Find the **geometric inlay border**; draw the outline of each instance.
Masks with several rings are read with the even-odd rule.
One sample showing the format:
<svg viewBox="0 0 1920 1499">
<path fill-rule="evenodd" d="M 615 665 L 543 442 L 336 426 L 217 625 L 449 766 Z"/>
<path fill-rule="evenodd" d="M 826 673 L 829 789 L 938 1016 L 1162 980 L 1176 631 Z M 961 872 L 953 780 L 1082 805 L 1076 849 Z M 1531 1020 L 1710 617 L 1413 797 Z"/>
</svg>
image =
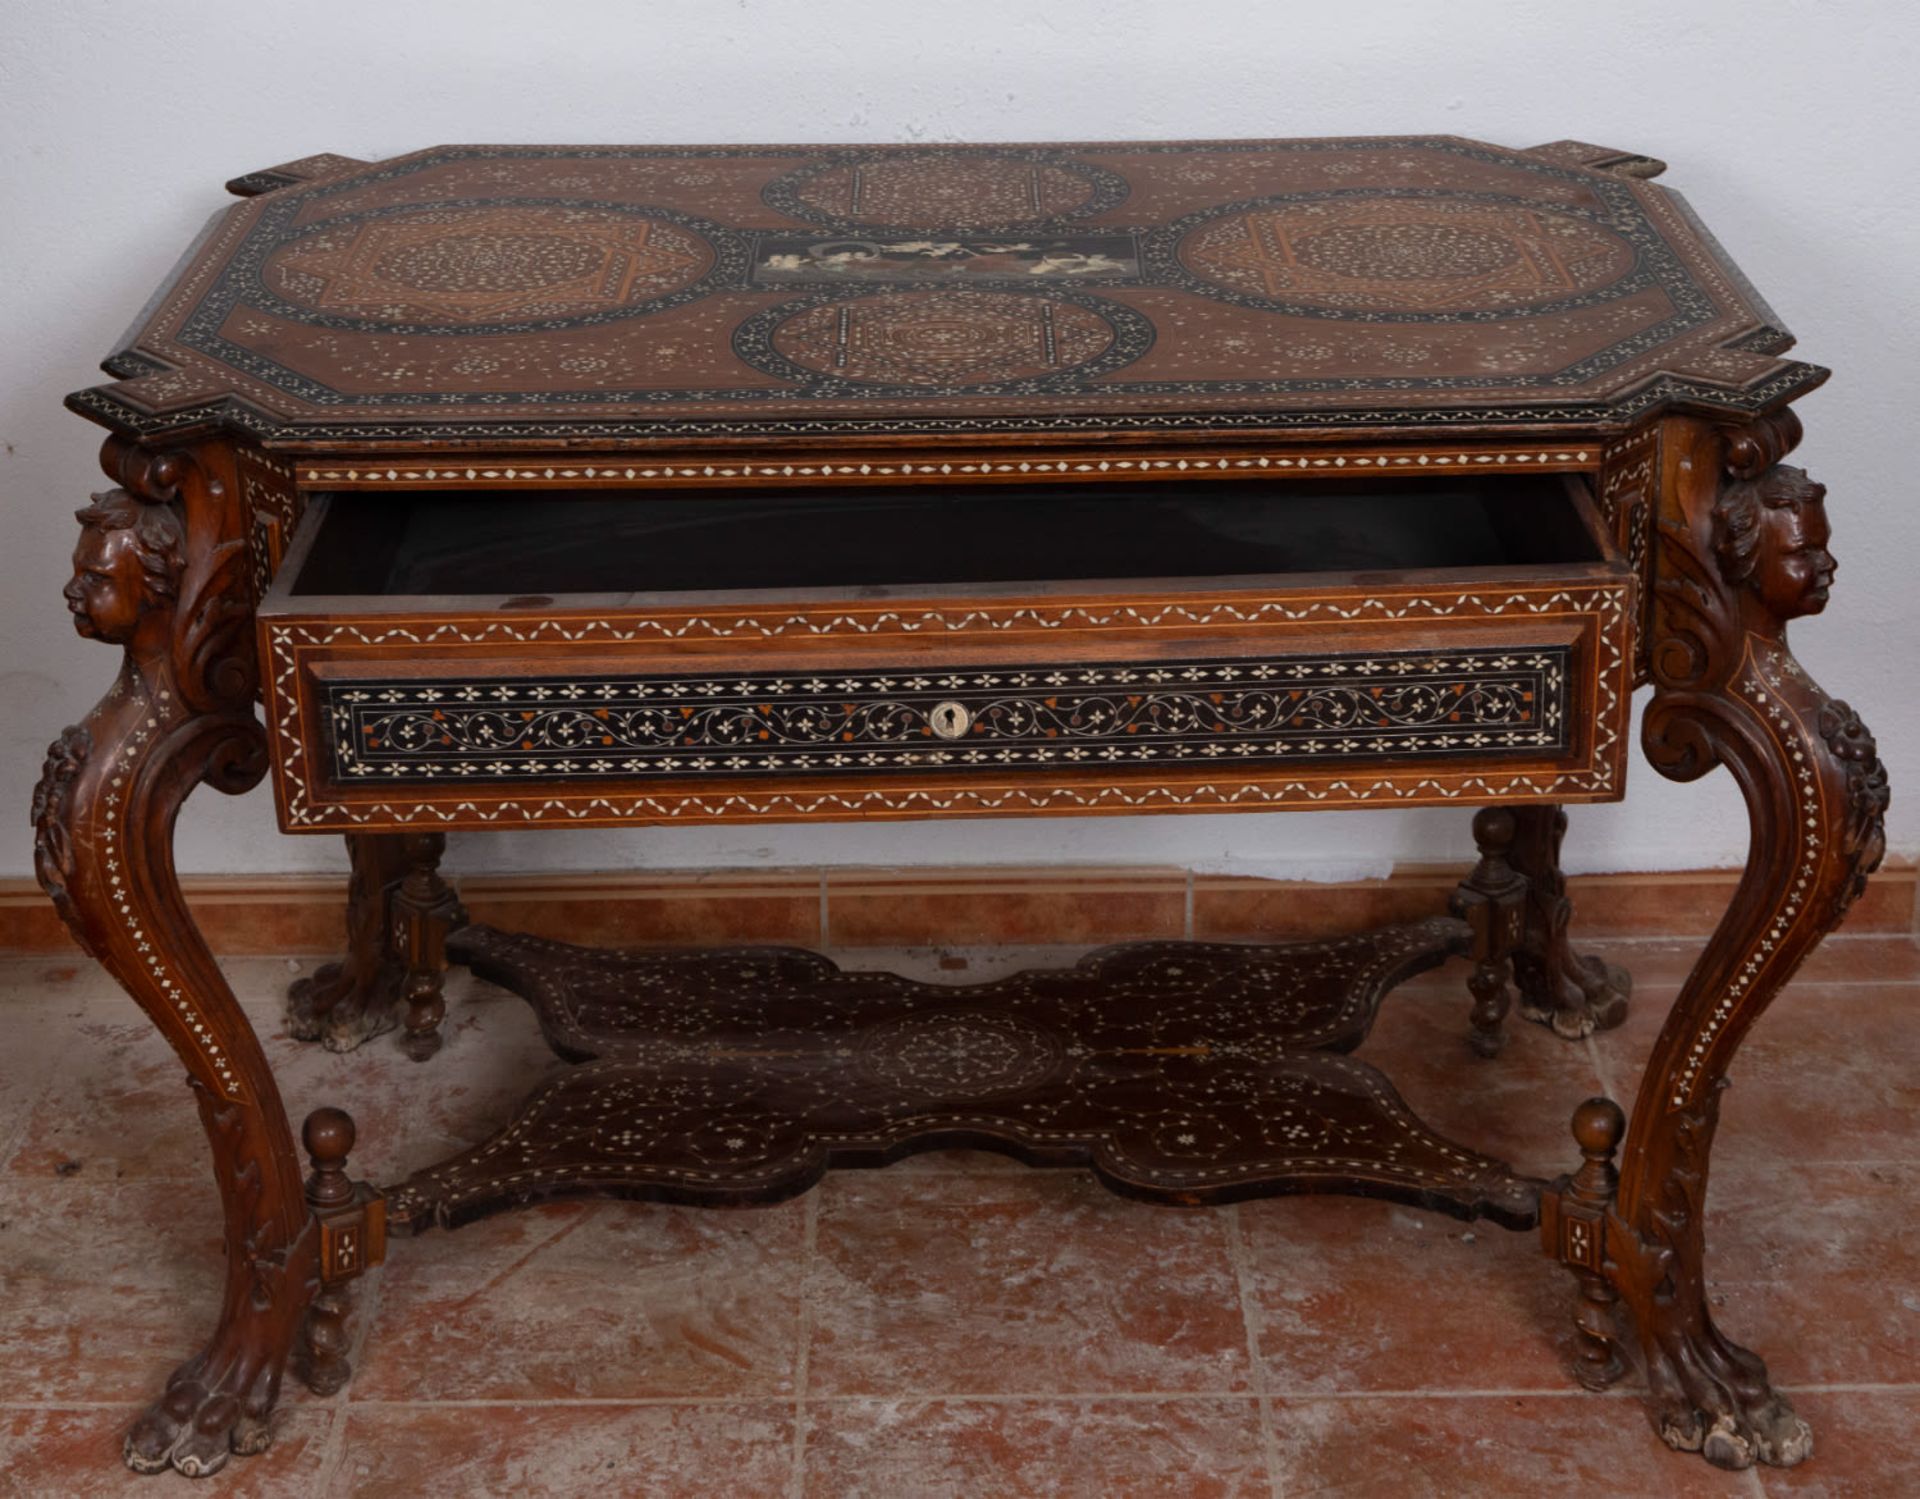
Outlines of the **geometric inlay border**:
<svg viewBox="0 0 1920 1499">
<path fill-rule="evenodd" d="M 1555 644 L 1460 652 L 1419 651 L 1187 661 L 709 675 L 327 680 L 321 685 L 336 779 L 346 782 L 493 781 L 804 775 L 836 777 L 934 770 L 983 771 L 1209 762 L 1236 765 L 1509 754 L 1538 758 L 1567 748 L 1570 646 Z"/>
<path fill-rule="evenodd" d="M 700 823 L 892 817 L 935 817 L 1480 803 L 1510 799 L 1611 800 L 1622 795 L 1633 579 L 1625 577 L 1487 592 L 1384 593 L 1362 599 L 1269 598 L 1197 602 L 1143 600 L 1049 606 L 972 604 L 955 609 L 837 606 L 788 612 L 560 617 L 265 619 L 265 705 L 275 738 L 274 777 L 282 827 L 289 831 L 538 824 Z M 1398 766 L 1362 763 L 1353 775 L 1299 764 L 1291 773 L 1230 765 L 1164 765 L 1154 776 L 1082 769 L 931 785 L 850 781 L 843 785 L 691 790 L 660 783 L 644 790 L 530 781 L 511 788 L 414 783 L 391 798 L 342 800 L 326 774 L 324 743 L 308 744 L 302 705 L 313 662 L 352 649 L 366 669 L 379 652 L 460 645 L 517 651 L 531 646 L 612 647 L 702 638 L 773 642 L 787 637 L 995 635 L 1011 629 L 1072 632 L 1113 628 L 1150 631 L 1208 624 L 1409 622 L 1424 619 L 1537 619 L 1570 615 L 1594 619 L 1599 656 L 1591 672 L 1593 740 L 1580 765 L 1546 770 L 1456 771 L 1444 760 Z"/>
</svg>

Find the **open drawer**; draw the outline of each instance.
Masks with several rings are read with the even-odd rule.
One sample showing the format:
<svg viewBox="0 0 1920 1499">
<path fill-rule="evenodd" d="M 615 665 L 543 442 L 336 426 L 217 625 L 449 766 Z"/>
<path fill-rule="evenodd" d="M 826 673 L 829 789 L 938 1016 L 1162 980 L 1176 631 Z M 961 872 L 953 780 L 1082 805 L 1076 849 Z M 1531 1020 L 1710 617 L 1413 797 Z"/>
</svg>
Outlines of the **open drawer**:
<svg viewBox="0 0 1920 1499">
<path fill-rule="evenodd" d="M 1575 476 L 1057 484 L 823 491 L 577 492 L 362 491 L 315 496 L 259 610 L 263 679 L 282 825 L 291 830 L 1073 813 L 1617 799 L 1623 788 L 1634 585 Z"/>
</svg>

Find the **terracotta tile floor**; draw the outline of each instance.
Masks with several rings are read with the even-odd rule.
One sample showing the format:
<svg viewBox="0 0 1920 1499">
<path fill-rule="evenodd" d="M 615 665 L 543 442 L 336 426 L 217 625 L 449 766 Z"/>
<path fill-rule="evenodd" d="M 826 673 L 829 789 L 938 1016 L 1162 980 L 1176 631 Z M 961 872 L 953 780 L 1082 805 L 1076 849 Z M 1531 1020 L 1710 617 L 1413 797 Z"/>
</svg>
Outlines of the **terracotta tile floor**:
<svg viewBox="0 0 1920 1499">
<path fill-rule="evenodd" d="M 1894 1495 L 1920 1493 L 1920 1185 L 1919 949 L 1902 938 L 1831 941 L 1749 1042 L 1724 1114 L 1710 1233 L 1715 1305 L 1731 1333 L 1757 1344 L 1817 1430 L 1818 1454 L 1801 1470 L 1727 1475 L 1666 1451 L 1651 1434 L 1634 1388 L 1588 1396 L 1566 1377 L 1573 1286 L 1523 1236 L 1361 1200 L 1295 1199 L 1186 1213 L 1128 1204 L 1079 1177 L 959 1152 L 920 1157 L 885 1172 L 838 1174 L 801 1201 L 736 1214 L 617 1204 L 555 1206 L 399 1242 L 359 1293 L 355 1381 L 330 1401 L 288 1383 L 270 1454 L 234 1461 L 202 1493 L 293 1496 L 664 1495 L 968 1496 L 1044 1495 Z M 0 960 L 9 1003 L 0 1053 L 0 1493 L 36 1498 L 187 1491 L 184 1478 L 137 1479 L 118 1466 L 121 1430 L 214 1320 L 218 1211 L 180 1069 L 128 1002 L 85 964 Z M 1367 1047 L 1430 1121 L 1543 1173 L 1572 1164 L 1568 1112 L 1594 1090 L 1625 1097 L 1693 948 L 1645 939 L 1606 945 L 1639 980 L 1634 1017 L 1619 1033 L 1572 1046 L 1521 1022 L 1501 1059 L 1480 1063 L 1464 1045 L 1467 1002 L 1458 965 L 1399 990 Z M 406 1062 L 388 1037 L 345 1057 L 280 1038 L 276 997 L 300 963 L 243 959 L 228 966 L 274 1056 L 294 1119 L 323 1102 L 345 1105 L 361 1124 L 355 1172 L 386 1181 L 486 1132 L 548 1061 L 523 1005 L 462 975 L 454 981 L 447 1048 L 424 1067 Z M 1003 959 L 861 952 L 847 959 L 956 981 L 1000 971 Z"/>
</svg>

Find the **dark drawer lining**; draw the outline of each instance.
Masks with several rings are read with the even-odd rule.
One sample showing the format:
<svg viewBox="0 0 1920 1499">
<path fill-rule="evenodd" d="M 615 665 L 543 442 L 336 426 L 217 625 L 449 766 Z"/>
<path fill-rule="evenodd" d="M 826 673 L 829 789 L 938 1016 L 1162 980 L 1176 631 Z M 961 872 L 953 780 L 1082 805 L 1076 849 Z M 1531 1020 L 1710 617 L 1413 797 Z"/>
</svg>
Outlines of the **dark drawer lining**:
<svg viewBox="0 0 1920 1499">
<path fill-rule="evenodd" d="M 1595 565 L 1607 559 L 1574 498 L 1580 481 L 1554 475 L 1356 481 L 1198 480 L 1106 485 L 1046 484 L 857 489 L 848 491 L 512 492 L 397 491 L 332 495 L 307 521 L 316 530 L 284 587 L 292 597 L 368 598 L 877 589 L 1151 578 L 1189 580 L 1266 575 Z"/>
</svg>

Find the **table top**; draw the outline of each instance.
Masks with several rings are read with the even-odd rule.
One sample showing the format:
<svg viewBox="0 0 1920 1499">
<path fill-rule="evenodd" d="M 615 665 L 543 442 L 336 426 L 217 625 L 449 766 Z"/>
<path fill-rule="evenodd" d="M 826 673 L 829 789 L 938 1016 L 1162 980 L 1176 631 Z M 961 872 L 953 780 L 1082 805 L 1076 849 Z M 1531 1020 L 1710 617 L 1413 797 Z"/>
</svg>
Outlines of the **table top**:
<svg viewBox="0 0 1920 1499">
<path fill-rule="evenodd" d="M 1450 137 L 948 146 L 436 147 L 375 164 L 322 155 L 231 183 L 250 198 L 218 213 L 104 367 L 116 380 L 69 397 L 72 408 L 122 433 L 153 437 L 223 427 L 270 446 L 325 448 L 555 441 L 598 447 L 789 439 L 816 447 L 928 433 L 959 443 L 1131 433 L 1611 429 L 1670 406 L 1747 413 L 1794 398 L 1826 373 L 1780 357 L 1792 339 L 1679 196 L 1644 179 L 1659 163 L 1572 141 L 1517 151 Z"/>
</svg>

